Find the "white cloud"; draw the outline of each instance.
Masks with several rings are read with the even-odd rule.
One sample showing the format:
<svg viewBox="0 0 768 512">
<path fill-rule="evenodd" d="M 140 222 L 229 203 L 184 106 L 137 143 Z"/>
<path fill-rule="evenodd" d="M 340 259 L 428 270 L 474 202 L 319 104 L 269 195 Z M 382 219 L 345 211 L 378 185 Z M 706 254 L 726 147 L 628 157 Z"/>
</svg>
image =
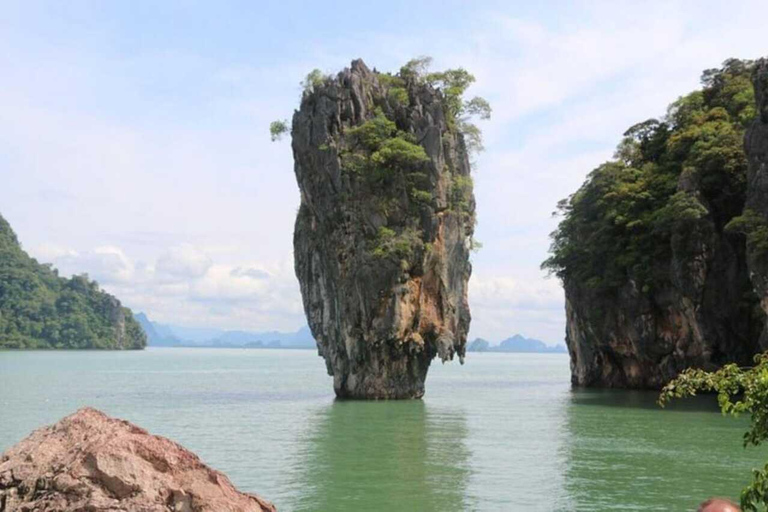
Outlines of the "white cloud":
<svg viewBox="0 0 768 512">
<path fill-rule="evenodd" d="M 267 279 L 271 276 L 267 271 L 257 268 L 237 267 L 232 269 L 230 273 L 231 277 L 247 277 L 247 278 L 260 280 L 261 279 Z"/>
<path fill-rule="evenodd" d="M 61 274 L 65 276 L 76 274 L 86 273 L 101 284 L 128 282 L 134 279 L 135 269 L 133 264 L 120 247 L 111 246 L 103 246 L 82 252 L 54 246 L 42 246 L 36 254 L 41 260 L 55 263 Z"/>
<path fill-rule="evenodd" d="M 290 254 L 294 215 L 299 198 L 293 174 L 289 143 L 270 144 L 266 132 L 270 120 L 290 116 L 297 103 L 299 79 L 312 67 L 334 71 L 359 55 L 381 69 L 394 69 L 414 55 L 432 54 L 437 67 L 465 66 L 479 79 L 469 92 L 486 97 L 495 109 L 491 122 L 483 123 L 487 152 L 480 156 L 475 177 L 479 222 L 477 235 L 485 247 L 473 257 L 474 275 L 470 284 L 472 335 L 497 340 L 516 332 L 554 342 L 562 340 L 564 325 L 562 290 L 540 270 L 556 220 L 549 217 L 558 200 L 575 191 L 589 171 L 610 156 L 623 131 L 633 123 L 662 114 L 668 103 L 697 86 L 699 73 L 731 56 L 753 58 L 762 53 L 768 3 L 746 0 L 737 7 L 723 2 L 584 2 L 522 13 L 519 4 L 501 4 L 491 13 L 480 3 L 456 27 L 437 23 L 406 33 L 344 26 L 343 37 L 312 39 L 309 52 L 267 60 L 245 51 L 249 58 L 209 58 L 184 39 L 172 50 L 148 47 L 143 54 L 127 55 L 106 45 L 96 50 L 70 45 L 47 45 L 41 39 L 5 39 L 0 45 L 4 80 L 0 98 L 0 200 L 5 215 L 38 259 L 51 260 L 68 272 L 89 272 L 130 306 L 163 321 L 234 328 L 298 328 L 304 321 Z"/>
<path fill-rule="evenodd" d="M 199 278 L 205 275 L 212 266 L 212 261 L 207 255 L 190 244 L 184 244 L 170 249 L 158 258 L 156 265 L 156 272 L 180 279 L 192 279 Z"/>
</svg>

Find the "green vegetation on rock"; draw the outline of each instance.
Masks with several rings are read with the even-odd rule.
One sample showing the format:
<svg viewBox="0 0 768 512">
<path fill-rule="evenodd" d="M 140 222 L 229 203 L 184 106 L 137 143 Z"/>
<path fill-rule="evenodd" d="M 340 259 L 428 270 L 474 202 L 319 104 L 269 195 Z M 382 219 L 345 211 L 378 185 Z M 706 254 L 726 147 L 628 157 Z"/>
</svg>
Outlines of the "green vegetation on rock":
<svg viewBox="0 0 768 512">
<path fill-rule="evenodd" d="M 740 368 L 734 364 L 729 364 L 714 372 L 709 372 L 699 369 L 688 369 L 664 387 L 660 395 L 659 404 L 663 407 L 674 399 L 693 396 L 700 392 L 717 392 L 718 402 L 723 414 L 735 416 L 747 413 L 750 417 L 750 426 L 743 439 L 744 446 L 759 446 L 768 439 L 768 353 L 755 355 L 755 366 L 751 368 Z M 768 463 L 764 468 L 753 470 L 753 481 L 741 492 L 741 506 L 744 511 L 768 510 Z"/>
<path fill-rule="evenodd" d="M 647 293 L 668 283 L 673 250 L 685 250 L 687 238 L 703 230 L 723 231 L 726 225 L 742 213 L 745 200 L 747 163 L 743 148 L 743 139 L 746 126 L 755 116 L 754 95 L 750 80 L 751 61 L 727 60 L 722 68 L 705 71 L 702 77 L 703 88 L 679 99 L 670 106 L 664 118 L 645 121 L 630 128 L 617 148 L 615 159 L 598 167 L 576 193 L 559 203 L 558 209 L 563 219 L 552 236 L 551 256 L 541 265 L 563 279 L 583 284 L 597 292 L 614 290 L 631 280 Z M 747 218 L 730 224 L 734 230 L 748 233 L 753 243 L 760 244 L 763 228 Z"/>
<path fill-rule="evenodd" d="M 270 137 L 273 142 L 281 139 L 284 134 L 288 132 L 288 124 L 287 120 L 277 120 L 270 123 Z"/>
<path fill-rule="evenodd" d="M 137 349 L 146 346 L 146 336 L 129 309 L 122 307 L 117 299 L 100 290 L 97 284 L 85 275 L 75 276 L 70 279 L 59 277 L 58 272 L 49 265 L 40 264 L 22 249 L 15 234 L 6 220 L 0 216 L 0 348 L 56 348 Z"/>
<path fill-rule="evenodd" d="M 750 251 L 757 257 L 763 257 L 768 256 L 768 223 L 763 216 L 751 209 L 745 209 L 742 215 L 733 218 L 726 226 L 726 230 L 746 235 L 747 245 Z"/>
</svg>

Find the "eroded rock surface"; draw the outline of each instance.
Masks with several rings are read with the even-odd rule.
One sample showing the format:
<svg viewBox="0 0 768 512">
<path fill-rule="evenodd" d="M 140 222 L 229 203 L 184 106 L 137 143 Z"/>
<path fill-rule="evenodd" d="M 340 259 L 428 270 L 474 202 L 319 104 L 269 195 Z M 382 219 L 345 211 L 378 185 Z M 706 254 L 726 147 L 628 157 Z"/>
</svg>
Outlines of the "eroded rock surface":
<svg viewBox="0 0 768 512">
<path fill-rule="evenodd" d="M 391 79 L 371 70 L 359 59 L 347 69 L 317 85 L 303 97 L 300 109 L 293 117 L 292 140 L 296 177 L 301 193 L 301 204 L 296 221 L 294 239 L 295 266 L 308 322 L 339 397 L 360 398 L 411 398 L 423 396 L 426 373 L 435 355 L 446 361 L 457 355 L 463 359 L 470 320 L 466 286 L 471 272 L 469 253 L 474 224 L 474 198 L 471 191 L 470 166 L 463 137 L 447 119 L 443 95 L 429 85 L 408 79 L 394 92 Z M 417 164 L 401 164 L 390 153 L 380 155 L 380 161 L 391 158 L 376 169 L 370 169 L 356 148 L 361 144 L 351 134 L 353 129 L 377 117 L 384 123 L 392 121 L 402 136 L 421 147 L 427 158 Z"/>
<path fill-rule="evenodd" d="M 748 183 L 747 199 L 745 209 L 754 213 L 756 225 L 754 229 L 764 231 L 755 234 L 757 239 L 748 244 L 748 258 L 750 273 L 756 292 L 761 300 L 762 307 L 768 314 L 768 253 L 765 246 L 768 235 L 768 59 L 760 59 L 756 64 L 753 76 L 758 115 L 748 130 L 745 139 L 745 148 L 749 162 L 747 179 Z M 761 337 L 761 346 L 768 349 L 768 324 Z"/>
<path fill-rule="evenodd" d="M 270 503 L 256 496 L 239 492 L 225 475 L 208 467 L 194 454 L 168 439 L 153 435 L 129 422 L 112 418 L 94 409 L 84 408 L 53 425 L 39 429 L 4 453 L 0 459 L 0 512 L 23 511 L 68 511 L 221 512 L 255 512 L 276 510 Z"/>
<path fill-rule="evenodd" d="M 764 60 L 751 69 L 759 114 L 745 134 L 743 130 L 753 112 L 749 105 L 733 101 L 725 84 L 748 94 L 751 62 L 727 61 L 723 69 L 704 72 L 704 89 L 672 105 L 669 116 L 656 124 L 653 133 L 662 142 L 654 154 L 649 138 L 639 137 L 639 146 L 650 155 L 658 155 L 658 161 L 649 157 L 642 163 L 658 173 L 674 173 L 676 186 L 663 208 L 656 209 L 654 218 L 646 214 L 654 207 L 644 206 L 640 197 L 613 188 L 600 199 L 638 205 L 631 219 L 640 233 L 652 226 L 655 242 L 642 245 L 634 234 L 619 213 L 613 223 L 627 228 L 612 239 L 620 257 L 641 254 L 647 257 L 638 265 L 621 267 L 621 272 L 590 281 L 584 272 L 563 272 L 566 301 L 566 339 L 571 358 L 572 382 L 578 386 L 637 388 L 659 388 L 689 366 L 713 371 L 727 362 L 750 366 L 754 355 L 768 348 L 768 337 L 765 332 L 768 303 L 768 262 L 759 242 L 761 225 L 768 244 L 768 70 Z M 604 271 L 611 263 L 582 252 L 583 260 Z M 681 115 L 685 108 L 698 109 L 707 104 L 696 116 L 688 119 Z M 578 268 L 579 261 L 571 258 L 569 271 Z M 654 197 L 654 189 L 647 187 L 645 197 Z M 601 187 L 593 181 L 590 194 Z M 638 184 L 627 181 L 626 191 Z M 628 164 L 625 175 L 636 171 Z M 743 140 L 747 151 L 740 151 Z"/>
</svg>

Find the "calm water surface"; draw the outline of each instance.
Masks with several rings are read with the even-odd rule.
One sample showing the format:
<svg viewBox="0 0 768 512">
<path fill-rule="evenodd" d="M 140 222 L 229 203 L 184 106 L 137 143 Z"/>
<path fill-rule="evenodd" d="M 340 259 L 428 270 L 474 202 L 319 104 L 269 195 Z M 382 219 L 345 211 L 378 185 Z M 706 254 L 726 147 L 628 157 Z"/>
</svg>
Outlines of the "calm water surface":
<svg viewBox="0 0 768 512">
<path fill-rule="evenodd" d="M 660 411 L 652 393 L 570 391 L 567 355 L 502 354 L 470 354 L 466 365 L 435 363 L 430 371 L 425 400 L 404 402 L 338 402 L 333 399 L 331 379 L 325 375 L 323 361 L 312 351 L 212 349 L 150 349 L 140 352 L 0 352 L 0 452 L 41 425 L 49 424 L 87 404 L 180 442 L 212 466 L 227 473 L 239 488 L 260 494 L 276 503 L 280 511 L 322 511 L 581 510 L 692 510 L 706 495 L 736 496 L 749 478 L 749 470 L 768 459 L 767 450 L 743 449 L 740 441 L 747 422 L 722 417 L 708 397 Z"/>
</svg>

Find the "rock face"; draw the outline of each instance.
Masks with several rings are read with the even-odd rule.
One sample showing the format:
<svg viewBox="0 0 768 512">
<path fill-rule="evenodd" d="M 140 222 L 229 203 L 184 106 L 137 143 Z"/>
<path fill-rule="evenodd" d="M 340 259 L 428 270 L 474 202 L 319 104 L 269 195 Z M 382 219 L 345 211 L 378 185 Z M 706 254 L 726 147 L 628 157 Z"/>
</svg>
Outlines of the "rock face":
<svg viewBox="0 0 768 512">
<path fill-rule="evenodd" d="M 0 512 L 23 511 L 73 511 L 218 512 L 275 511 L 274 506 L 258 497 L 239 492 L 224 475 L 204 465 L 197 456 L 170 440 L 156 436 L 128 422 L 109 417 L 94 409 L 84 408 L 53 425 L 38 430 L 0 456 Z"/>
<path fill-rule="evenodd" d="M 757 108 L 757 116 L 748 130 L 745 139 L 745 148 L 748 159 L 748 187 L 745 211 L 754 212 L 758 230 L 762 227 L 764 236 L 768 236 L 768 59 L 760 59 L 756 64 L 753 74 L 753 78 Z M 758 243 L 748 243 L 748 260 L 751 277 L 756 292 L 761 301 L 762 308 L 768 313 L 768 252 Z M 761 337 L 761 346 L 768 348 L 768 324 Z"/>
<path fill-rule="evenodd" d="M 291 125 L 296 178 L 301 192 L 301 205 L 296 219 L 294 239 L 295 266 L 307 319 L 339 398 L 417 398 L 424 394 L 424 382 L 431 360 L 438 355 L 444 362 L 457 354 L 463 360 L 470 319 L 466 287 L 471 271 L 469 254 L 474 225 L 474 198 L 471 191 L 470 166 L 464 140 L 447 117 L 444 97 L 439 91 L 419 81 L 379 74 L 358 60 L 335 77 L 329 77 L 305 93 Z M 369 141 L 392 122 L 402 140 L 418 145 L 417 150 L 400 142 L 372 155 L 358 149 Z"/>
<path fill-rule="evenodd" d="M 686 208 L 674 210 L 671 220 L 653 226 L 656 232 L 667 228 L 664 245 L 644 246 L 642 253 L 654 255 L 645 264 L 625 269 L 619 285 L 599 288 L 574 272 L 563 279 L 566 299 L 566 339 L 571 359 L 572 383 L 577 386 L 637 388 L 659 388 L 689 366 L 711 370 L 729 362 L 750 366 L 753 355 L 768 348 L 765 313 L 768 309 L 768 261 L 747 233 L 759 231 L 760 219 L 748 221 L 749 229 L 734 229 L 751 207 L 763 221 L 768 239 L 768 66 L 761 60 L 753 70 L 759 113 L 746 134 L 746 156 L 740 150 L 742 122 L 738 118 L 723 84 L 749 92 L 749 80 L 743 81 L 731 60 L 722 71 L 712 70 L 704 74 L 705 90 L 682 99 L 670 108 L 671 116 L 655 133 L 664 140 L 658 161 L 646 160 L 645 165 L 654 166 L 662 172 L 676 172 L 677 185 L 666 204 L 685 201 Z M 691 104 L 700 109 L 703 102 L 711 109 L 699 118 L 686 119 L 680 113 Z M 705 134 L 713 125 L 724 131 L 733 127 L 728 138 L 720 135 L 715 144 Z M 625 234 L 615 237 L 616 245 L 634 243 L 639 239 Z M 652 286 L 644 286 L 638 277 L 640 271 L 653 279 Z M 593 179 L 591 190 L 583 187 L 574 197 L 600 190 Z M 607 267 L 606 261 L 589 261 L 599 270 Z M 639 141 L 646 151 L 653 142 L 649 138 Z M 670 210 L 657 209 L 653 222 Z M 637 223 L 648 223 L 649 217 L 637 216 Z M 584 260 L 591 258 L 589 252 L 582 252 Z M 707 144 L 716 149 L 707 153 Z"/>
<path fill-rule="evenodd" d="M 711 252 L 699 261 L 703 268 L 696 274 L 677 274 L 674 284 L 650 297 L 640 292 L 633 282 L 628 283 L 610 299 L 595 296 L 581 285 L 573 283 L 566 284 L 566 340 L 571 358 L 572 384 L 586 386 L 657 389 L 689 366 L 712 370 L 727 362 L 749 365 L 753 355 L 759 351 L 758 338 L 763 325 L 762 317 L 744 305 L 743 296 L 752 294 L 742 249 L 741 254 L 721 235 L 713 234 Z M 682 262 L 676 261 L 674 265 L 683 266 Z"/>
</svg>

